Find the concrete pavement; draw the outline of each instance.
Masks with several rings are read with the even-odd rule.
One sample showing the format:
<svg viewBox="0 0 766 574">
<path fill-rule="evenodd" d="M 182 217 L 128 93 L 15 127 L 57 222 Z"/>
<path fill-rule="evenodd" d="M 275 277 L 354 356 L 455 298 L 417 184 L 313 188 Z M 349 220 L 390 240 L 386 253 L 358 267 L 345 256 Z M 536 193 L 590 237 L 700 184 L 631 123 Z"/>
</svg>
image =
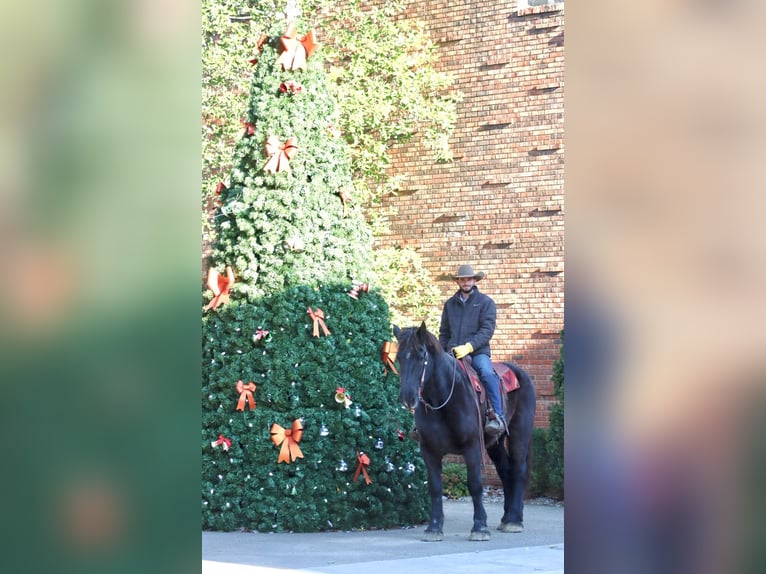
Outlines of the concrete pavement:
<svg viewBox="0 0 766 574">
<path fill-rule="evenodd" d="M 464 574 L 479 572 L 510 571 L 516 574 L 564 574 L 564 507 L 530 501 L 525 505 L 525 531 L 521 533 L 501 533 L 495 530 L 502 515 L 502 500 L 484 500 L 493 539 L 485 542 L 469 542 L 468 536 L 472 523 L 472 505 L 470 500 L 445 501 L 444 541 L 438 542 L 424 542 L 420 540 L 425 524 L 415 528 L 369 531 L 305 533 L 202 532 L 202 574 L 349 574 L 363 571 L 373 574 L 416 574 L 430 572 Z"/>
</svg>

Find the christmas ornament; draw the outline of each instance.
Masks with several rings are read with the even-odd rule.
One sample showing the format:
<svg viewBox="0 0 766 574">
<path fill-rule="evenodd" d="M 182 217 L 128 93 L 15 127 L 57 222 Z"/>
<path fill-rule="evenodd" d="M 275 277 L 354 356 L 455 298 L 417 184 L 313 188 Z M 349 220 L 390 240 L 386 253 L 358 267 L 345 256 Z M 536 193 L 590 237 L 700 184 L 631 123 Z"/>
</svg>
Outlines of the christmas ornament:
<svg viewBox="0 0 766 574">
<path fill-rule="evenodd" d="M 353 478 L 353 480 L 355 483 L 361 471 L 365 479 L 366 484 L 371 484 L 372 482 L 367 472 L 367 468 L 370 464 L 370 460 L 368 456 L 363 452 L 357 452 L 358 465 Z"/>
<path fill-rule="evenodd" d="M 399 374 L 394 364 L 398 350 L 398 343 L 389 341 L 385 341 L 382 345 L 381 352 L 381 359 L 384 364 L 384 375 L 388 375 L 388 369 L 389 367 L 394 374 Z"/>
<path fill-rule="evenodd" d="M 337 387 L 335 395 L 335 400 L 337 403 L 344 404 L 345 408 L 349 408 L 352 403 L 350 398 L 350 394 L 342 387 Z"/>
<path fill-rule="evenodd" d="M 257 387 L 252 381 L 245 385 L 240 379 L 236 385 L 236 389 L 240 394 L 239 400 L 237 405 L 236 410 L 243 411 L 245 410 L 245 403 L 248 403 L 249 410 L 255 409 L 256 405 L 253 393 Z"/>
<path fill-rule="evenodd" d="M 255 127 L 254 123 L 246 122 L 244 117 L 240 119 L 241 123 L 246 132 L 242 135 L 245 136 L 253 135 L 255 131 Z"/>
<path fill-rule="evenodd" d="M 230 266 L 226 266 L 226 276 L 221 276 L 216 269 L 210 268 L 208 272 L 207 287 L 212 291 L 214 296 L 204 309 L 207 310 L 212 308 L 214 310 L 220 305 L 229 301 L 230 294 L 230 290 L 235 280 L 233 272 Z"/>
<path fill-rule="evenodd" d="M 296 81 L 291 80 L 280 83 L 279 90 L 284 93 L 295 94 L 302 92 L 303 88 L 302 84 Z"/>
<path fill-rule="evenodd" d="M 307 311 L 313 321 L 313 337 L 319 337 L 319 328 L 321 327 L 323 332 L 325 336 L 329 336 L 330 334 L 329 330 L 328 330 L 324 321 L 325 316 L 323 311 L 319 308 L 314 312 L 310 306 Z"/>
<path fill-rule="evenodd" d="M 214 448 L 220 445 L 224 451 L 228 451 L 231 445 L 231 439 L 226 438 L 223 434 L 219 434 L 218 439 L 211 442 L 211 446 Z"/>
<path fill-rule="evenodd" d="M 269 158 L 263 169 L 265 172 L 274 174 L 278 172 L 285 171 L 289 172 L 289 161 L 294 157 L 298 150 L 296 137 L 290 137 L 282 144 L 277 137 L 272 135 L 267 138 L 265 145 L 266 154 Z"/>
<path fill-rule="evenodd" d="M 219 181 L 217 185 L 216 190 L 215 192 L 216 196 L 220 196 L 221 192 L 226 189 L 228 189 L 225 184 L 221 181 Z"/>
<path fill-rule="evenodd" d="M 355 406 L 354 413 L 355 417 L 357 417 L 357 418 L 361 416 L 361 409 L 359 405 L 358 404 Z"/>
<path fill-rule="evenodd" d="M 397 431 L 397 436 L 400 441 L 404 441 L 405 439 L 405 434 L 403 430 L 399 429 Z"/>
<path fill-rule="evenodd" d="M 275 446 L 281 446 L 278 463 L 285 462 L 288 464 L 298 458 L 305 458 L 298 444 L 302 440 L 303 426 L 299 418 L 294 420 L 290 429 L 285 429 L 277 423 L 272 424 L 270 431 L 271 439 Z"/>
<path fill-rule="evenodd" d="M 415 466 L 413 463 L 409 462 L 406 464 L 405 471 L 407 475 L 412 474 L 415 470 Z"/>
<path fill-rule="evenodd" d="M 343 472 L 344 472 L 348 469 L 348 465 L 342 458 L 339 462 L 338 467 L 337 465 L 336 470 Z"/>
<path fill-rule="evenodd" d="M 385 468 L 386 472 L 390 473 L 391 472 L 395 470 L 395 466 L 390 461 L 389 457 L 385 457 L 385 464 L 386 462 Z"/>
<path fill-rule="evenodd" d="M 322 422 L 319 432 L 320 436 L 324 437 L 329 436 L 330 432 L 327 426 L 323 423 Z"/>
<path fill-rule="evenodd" d="M 295 26 L 293 22 L 289 22 L 285 33 L 280 40 L 284 49 L 275 63 L 281 64 L 284 70 L 289 70 L 306 69 L 306 61 L 317 47 L 314 30 L 310 30 L 306 35 L 299 39 L 296 36 Z"/>
<path fill-rule="evenodd" d="M 379 450 L 384 448 L 384 443 L 382 439 L 383 438 L 378 438 L 375 444 L 375 448 Z"/>
<path fill-rule="evenodd" d="M 268 330 L 263 330 L 259 329 L 254 333 L 252 338 L 254 343 L 268 336 L 269 332 Z"/>
</svg>

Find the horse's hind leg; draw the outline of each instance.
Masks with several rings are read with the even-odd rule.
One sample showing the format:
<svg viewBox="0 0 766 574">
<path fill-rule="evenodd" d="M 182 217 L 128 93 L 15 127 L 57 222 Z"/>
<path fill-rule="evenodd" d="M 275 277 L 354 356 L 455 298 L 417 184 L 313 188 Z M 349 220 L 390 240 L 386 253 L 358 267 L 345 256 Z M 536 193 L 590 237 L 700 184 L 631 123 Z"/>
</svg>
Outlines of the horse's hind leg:
<svg viewBox="0 0 766 574">
<path fill-rule="evenodd" d="M 520 437 L 516 429 L 512 429 L 510 437 L 510 453 L 506 449 L 506 442 L 502 441 L 487 450 L 495 465 L 498 475 L 502 481 L 504 493 L 504 514 L 497 529 L 503 532 L 523 532 L 523 506 L 528 474 L 528 467 L 529 437 Z"/>
<path fill-rule="evenodd" d="M 464 455 L 467 471 L 467 486 L 472 499 L 474 509 L 473 520 L 473 526 L 469 536 L 469 540 L 474 541 L 488 541 L 492 537 L 487 527 L 487 517 L 482 498 L 482 482 L 481 475 L 482 453 L 481 448 L 478 446 L 469 450 Z"/>
<path fill-rule="evenodd" d="M 427 452 L 425 448 L 421 445 L 421 453 L 427 468 L 428 480 L 428 489 L 431 501 L 431 510 L 429 523 L 421 539 L 425 541 L 439 541 L 443 540 L 443 523 L 444 519 L 442 499 L 442 458 Z"/>
</svg>

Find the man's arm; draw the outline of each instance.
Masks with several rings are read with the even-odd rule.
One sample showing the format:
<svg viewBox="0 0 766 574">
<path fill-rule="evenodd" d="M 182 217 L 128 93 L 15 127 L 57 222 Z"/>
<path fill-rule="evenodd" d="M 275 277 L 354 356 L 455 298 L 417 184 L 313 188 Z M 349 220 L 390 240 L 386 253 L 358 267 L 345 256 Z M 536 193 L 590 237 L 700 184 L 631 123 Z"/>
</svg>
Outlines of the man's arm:
<svg viewBox="0 0 766 574">
<path fill-rule="evenodd" d="M 471 337 L 468 341 L 475 350 L 487 345 L 492 337 L 496 326 L 496 306 L 492 298 L 486 297 L 479 312 L 479 328 L 475 335 Z"/>
<path fill-rule="evenodd" d="M 447 304 L 445 303 L 443 307 L 440 324 L 439 333 L 439 341 L 444 350 L 449 351 L 448 346 L 450 338 L 450 332 L 449 321 L 447 313 Z"/>
</svg>

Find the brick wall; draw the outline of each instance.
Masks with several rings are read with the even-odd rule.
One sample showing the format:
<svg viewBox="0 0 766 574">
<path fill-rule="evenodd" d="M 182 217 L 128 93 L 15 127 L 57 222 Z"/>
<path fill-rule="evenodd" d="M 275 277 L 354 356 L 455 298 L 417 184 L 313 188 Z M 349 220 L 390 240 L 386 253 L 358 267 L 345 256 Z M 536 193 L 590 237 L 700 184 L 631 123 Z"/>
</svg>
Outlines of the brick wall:
<svg viewBox="0 0 766 574">
<path fill-rule="evenodd" d="M 405 15 L 425 21 L 439 46 L 440 69 L 453 73 L 464 100 L 459 106 L 459 119 L 450 144 L 456 157 L 452 163 L 438 164 L 414 142 L 394 148 L 392 170 L 408 177 L 398 193 L 384 198 L 381 209 L 396 209 L 390 232 L 381 243 L 415 247 L 439 284 L 445 299 L 457 288 L 447 277 L 463 262 L 488 275 L 478 286 L 495 299 L 498 309 L 498 326 L 493 341 L 493 358 L 515 360 L 533 376 L 538 396 L 536 426 L 548 426 L 548 413 L 553 400 L 552 365 L 559 355 L 559 335 L 564 323 L 564 92 L 563 3 L 517 10 L 515 0 L 503 3 L 480 0 L 413 0 Z M 429 325 L 433 332 L 439 325 Z"/>
</svg>

